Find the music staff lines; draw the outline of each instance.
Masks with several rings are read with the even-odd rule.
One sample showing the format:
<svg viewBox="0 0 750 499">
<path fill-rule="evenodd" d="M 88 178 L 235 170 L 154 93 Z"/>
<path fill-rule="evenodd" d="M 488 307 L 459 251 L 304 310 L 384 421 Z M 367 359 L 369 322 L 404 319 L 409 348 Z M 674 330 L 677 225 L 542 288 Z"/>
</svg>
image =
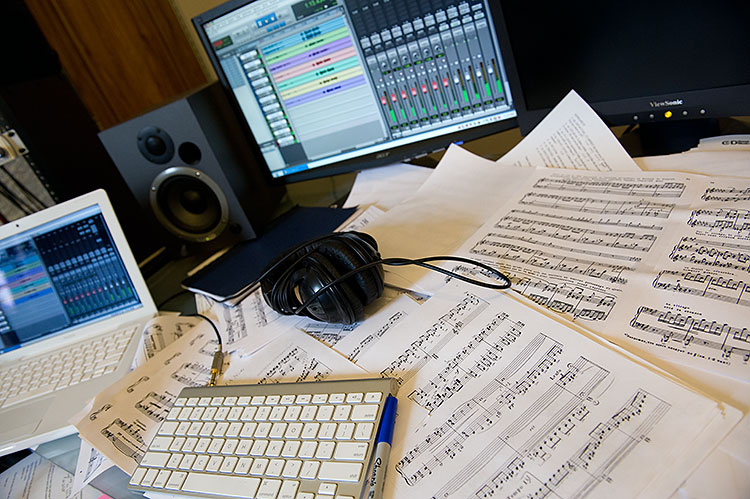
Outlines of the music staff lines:
<svg viewBox="0 0 750 499">
<path fill-rule="evenodd" d="M 240 307 L 224 307 L 222 308 L 224 319 L 226 325 L 225 329 L 226 333 L 227 343 L 230 344 L 234 343 L 247 335 L 247 326 L 245 320 L 245 316 Z"/>
<path fill-rule="evenodd" d="M 472 294 L 467 292 L 462 300 L 445 314 L 435 323 L 410 344 L 408 348 L 394 360 L 380 373 L 382 377 L 393 377 L 400 385 L 410 379 L 444 348 L 461 330 L 473 320 L 488 306 L 487 302 Z"/>
<path fill-rule="evenodd" d="M 657 184 L 652 182 L 625 181 L 561 178 L 541 178 L 535 183 L 534 188 L 561 191 L 573 191 L 583 193 L 612 194 L 631 196 L 681 198 L 687 186 L 682 182 L 666 182 Z"/>
<path fill-rule="evenodd" d="M 472 337 L 464 347 L 445 361 L 445 367 L 426 383 L 412 391 L 408 396 L 412 401 L 431 412 L 439 407 L 456 393 L 462 389 L 469 380 L 477 378 L 501 359 L 504 347 L 512 344 L 520 337 L 523 324 L 511 322 L 506 329 L 504 333 L 494 340 L 489 338 L 500 326 L 505 324 L 508 318 L 506 313 L 501 313 L 494 316 L 493 320 Z M 471 356 L 479 351 L 483 349 L 476 359 Z M 464 362 L 469 365 L 463 366 Z"/>
<path fill-rule="evenodd" d="M 596 257 L 605 258 L 630 262 L 640 262 L 642 257 L 624 255 L 613 253 L 587 250 L 549 243 L 543 241 L 538 239 L 521 235 L 511 234 L 487 233 L 485 237 L 490 237 L 505 240 L 513 240 L 522 242 L 533 245 L 542 245 L 545 247 L 557 250 L 569 252 Z M 606 244 L 601 244 L 601 246 L 609 246 Z M 597 244 L 595 243 L 585 243 L 588 244 Z"/>
<path fill-rule="evenodd" d="M 557 284 L 540 279 L 523 278 L 514 283 L 514 289 L 538 304 L 557 312 L 568 313 L 577 319 L 597 321 L 606 319 L 610 314 L 615 303 L 615 296 L 572 284 L 565 283 Z"/>
<path fill-rule="evenodd" d="M 346 325 L 315 322 L 308 322 L 299 327 L 303 331 L 329 346 L 332 347 L 348 334 L 356 329 L 362 322 L 358 322 L 353 324 Z"/>
<path fill-rule="evenodd" d="M 648 434 L 671 408 L 669 404 L 643 390 L 639 390 L 609 420 L 600 423 L 588 434 L 589 439 L 549 476 L 541 478 L 526 470 L 528 462 L 537 460 L 538 456 L 518 453 L 506 459 L 493 475 L 475 490 L 473 497 L 481 498 L 492 497 L 497 494 L 507 496 L 512 492 L 521 497 L 546 497 L 551 494 L 558 496 L 558 492 L 565 481 L 563 496 L 585 497 L 600 483 L 611 479 L 610 474 L 617 464 L 639 444 L 648 441 Z M 554 452 L 562 440 L 568 437 L 590 414 L 586 403 L 582 403 L 571 415 L 542 442 L 536 453 L 544 455 L 548 452 Z"/>
<path fill-rule="evenodd" d="M 264 374 L 258 382 L 260 384 L 267 384 L 278 383 L 284 379 L 297 382 L 310 380 L 321 381 L 330 376 L 332 369 L 324 364 L 314 357 L 306 350 L 297 346 L 291 346 L 270 363 Z"/>
<path fill-rule="evenodd" d="M 168 414 L 176 397 L 168 393 L 161 394 L 151 391 L 145 397 L 134 404 L 134 408 L 150 419 L 157 422 L 162 422 Z"/>
<path fill-rule="evenodd" d="M 350 353 L 347 357 L 349 360 L 356 363 L 357 359 L 366 352 L 381 338 L 396 325 L 403 321 L 408 315 L 402 311 L 397 311 L 376 331 L 368 335 L 360 341 L 360 342 Z"/>
<path fill-rule="evenodd" d="M 117 417 L 114 421 L 101 430 L 101 434 L 113 443 L 114 448 L 127 457 L 132 459 L 137 465 L 142 459 L 146 450 L 146 445 L 143 438 L 142 433 L 147 430 L 147 426 L 137 420 L 131 423 L 126 422 Z"/>
<path fill-rule="evenodd" d="M 741 356 L 744 364 L 748 364 L 750 357 L 750 332 L 747 327 L 734 326 L 725 322 L 687 315 L 654 309 L 641 306 L 637 311 L 630 324 L 633 328 L 659 336 L 662 344 L 677 345 L 687 351 L 689 346 L 692 353 L 707 358 L 726 361 L 735 353 Z M 715 358 L 711 355 L 720 355 Z"/>
<path fill-rule="evenodd" d="M 510 215 L 507 215 L 494 224 L 495 228 L 549 237 L 555 239 L 583 244 L 646 252 L 650 251 L 656 239 L 656 235 L 649 233 L 621 232 L 604 231 L 595 229 L 586 229 L 559 223 L 537 220 L 529 218 Z"/>
<path fill-rule="evenodd" d="M 174 379 L 187 386 L 196 387 L 202 386 L 206 384 L 210 377 L 210 366 L 197 362 L 188 362 L 180 365 L 180 367 L 170 375 Z"/>
<path fill-rule="evenodd" d="M 560 256 L 553 253 L 505 242 L 495 241 L 482 237 L 469 251 L 470 253 L 510 261 L 514 261 L 536 267 L 596 278 L 614 283 L 625 284 L 628 280 L 622 275 L 626 271 L 634 271 L 634 267 L 626 265 L 615 265 L 567 256 Z"/>
<path fill-rule="evenodd" d="M 734 187 L 729 187 L 727 188 L 708 188 L 701 197 L 702 200 L 707 201 L 732 202 L 737 202 L 750 200 L 750 188 L 739 189 Z"/>
<path fill-rule="evenodd" d="M 689 263 L 722 268 L 728 268 L 739 270 L 750 271 L 750 245 L 709 240 L 693 237 L 682 237 L 668 257 L 674 261 L 684 261 Z"/>
<path fill-rule="evenodd" d="M 588 471 L 588 478 L 579 487 L 574 496 L 583 497 L 587 495 L 600 483 L 610 478 L 610 474 L 621 460 L 634 450 L 636 446 L 647 440 L 649 433 L 671 408 L 670 404 L 654 396 L 643 390 L 639 390 L 628 403 L 624 406 L 606 422 L 599 424 L 590 434 L 590 439 L 568 462 L 573 466 Z M 635 418 L 638 422 L 632 430 L 627 429 L 631 420 Z M 606 454 L 601 459 L 595 460 L 598 454 Z M 591 469 L 593 463 L 597 463 L 596 469 Z"/>
<path fill-rule="evenodd" d="M 516 397 L 525 394 L 529 387 L 539 382 L 538 375 L 534 375 L 537 369 L 547 370 L 553 366 L 562 352 L 562 346 L 540 333 L 503 371 L 483 386 L 479 393 L 453 411 L 451 415 L 405 455 L 396 465 L 396 469 L 405 479 L 408 484 L 412 485 L 432 473 L 433 468 L 440 466 L 445 459 L 452 459 L 463 447 L 463 442 L 475 435 L 477 430 L 482 424 L 502 415 L 502 411 L 512 409 Z M 527 373 L 522 373 L 521 368 L 529 366 Z M 530 382 L 526 383 L 528 374 L 532 376 Z"/>
<path fill-rule="evenodd" d="M 497 460 L 501 452 L 517 457 L 546 461 L 550 456 L 543 449 L 543 442 L 559 429 L 573 426 L 574 413 L 578 412 L 596 388 L 610 373 L 580 356 L 567 370 L 559 370 L 551 377 L 556 380 L 519 415 L 494 439 L 472 458 L 470 462 L 435 494 L 434 498 L 447 498 L 470 482 L 478 470 Z M 554 412 L 546 413 L 550 408 L 558 408 Z M 490 425 L 494 423 L 488 419 Z"/>
<path fill-rule="evenodd" d="M 735 236 L 746 238 L 750 235 L 750 211 L 743 209 L 732 209 L 723 208 L 719 209 L 703 209 L 693 210 L 687 223 L 690 227 L 698 227 L 705 228 L 710 232 L 718 233 L 733 232 Z"/>
<path fill-rule="evenodd" d="M 747 282 L 698 272 L 664 270 L 659 273 L 652 283 L 654 288 L 695 296 L 705 297 L 712 300 L 739 305 L 745 307 L 750 307 L 750 292 Z"/>
<path fill-rule="evenodd" d="M 514 209 L 508 212 L 509 216 L 521 215 L 536 216 L 546 219 L 560 220 L 570 223 L 584 223 L 599 226 L 606 226 L 619 227 L 629 229 L 637 229 L 657 231 L 661 231 L 664 229 L 662 225 L 646 224 L 636 221 L 625 221 L 621 219 L 606 218 L 604 217 L 598 218 L 579 216 L 568 216 L 557 213 L 545 213 L 532 210 L 522 210 Z"/>
<path fill-rule="evenodd" d="M 645 201 L 615 201 L 594 199 L 590 198 L 538 193 L 526 193 L 518 204 L 532 206 L 585 213 L 592 213 L 610 215 L 626 215 L 665 219 L 669 217 L 675 205 Z"/>
</svg>

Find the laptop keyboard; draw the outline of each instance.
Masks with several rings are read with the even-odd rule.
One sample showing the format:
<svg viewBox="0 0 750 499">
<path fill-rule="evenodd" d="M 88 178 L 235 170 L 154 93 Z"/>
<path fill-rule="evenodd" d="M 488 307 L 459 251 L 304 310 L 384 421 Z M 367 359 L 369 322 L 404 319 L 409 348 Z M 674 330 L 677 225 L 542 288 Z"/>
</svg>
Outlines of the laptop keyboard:
<svg viewBox="0 0 750 499">
<path fill-rule="evenodd" d="M 137 327 L 133 326 L 114 333 L 110 333 L 29 359 L 0 371 L 0 407 L 9 407 L 75 384 L 87 381 L 112 372 L 116 369 Z"/>
<path fill-rule="evenodd" d="M 372 379 L 187 388 L 182 391 L 132 476 L 129 488 L 144 491 L 199 494 L 203 497 L 238 497 L 274 499 L 359 498 L 364 485 L 384 403 L 396 386 L 392 379 Z"/>
</svg>

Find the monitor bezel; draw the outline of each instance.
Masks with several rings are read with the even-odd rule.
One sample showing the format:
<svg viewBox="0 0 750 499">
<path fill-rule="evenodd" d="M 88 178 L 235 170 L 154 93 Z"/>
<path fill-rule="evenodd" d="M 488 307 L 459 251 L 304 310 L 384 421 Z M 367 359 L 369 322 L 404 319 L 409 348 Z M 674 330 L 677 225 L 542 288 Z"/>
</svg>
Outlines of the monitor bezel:
<svg viewBox="0 0 750 499">
<path fill-rule="evenodd" d="M 604 101 L 586 101 L 608 126 L 659 124 L 741 116 L 750 116 L 750 84 L 735 85 L 695 90 L 678 91 L 668 94 L 657 94 L 632 98 L 611 99 Z M 514 96 L 514 106 L 518 114 L 517 119 L 521 134 L 525 136 L 535 128 L 553 108 L 530 109 L 527 105 L 527 100 L 515 60 L 517 55 L 513 48 L 502 6 L 502 1 L 498 1 L 493 4 L 495 24 L 508 75 L 508 80 Z M 652 103 L 667 103 L 680 100 L 683 104 L 663 105 L 655 108 Z M 669 118 L 664 115 L 667 111 L 673 112 Z M 685 116 L 681 113 L 687 110 L 689 114 Z M 568 88 L 567 91 L 579 89 Z"/>
<path fill-rule="evenodd" d="M 201 42 L 204 52 L 208 57 L 234 113 L 263 170 L 263 174 L 274 184 L 287 184 L 319 178 L 355 172 L 363 169 L 417 160 L 433 153 L 437 153 L 446 149 L 452 144 L 460 144 L 518 127 L 517 116 L 455 132 L 367 154 L 350 159 L 278 177 L 274 177 L 264 158 L 259 146 L 242 111 L 204 29 L 202 25 L 257 0 L 229 0 L 190 19 Z M 496 2 L 488 2 L 496 32 L 500 36 L 498 19 L 496 13 Z M 499 41 L 506 72 L 510 77 L 511 70 L 502 49 L 502 40 Z M 513 100 L 515 111 L 515 92 L 512 86 L 507 90 Z"/>
</svg>

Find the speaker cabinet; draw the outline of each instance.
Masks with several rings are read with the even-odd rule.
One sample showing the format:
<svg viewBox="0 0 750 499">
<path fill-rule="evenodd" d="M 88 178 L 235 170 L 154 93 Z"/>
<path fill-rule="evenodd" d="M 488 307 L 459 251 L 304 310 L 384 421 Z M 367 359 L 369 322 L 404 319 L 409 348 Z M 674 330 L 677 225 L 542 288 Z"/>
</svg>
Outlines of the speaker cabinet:
<svg viewBox="0 0 750 499">
<path fill-rule="evenodd" d="M 219 85 L 212 84 L 192 94 L 100 133 L 99 137 L 139 203 L 153 215 L 160 228 L 174 241 L 190 243 L 191 247 L 213 247 L 253 238 L 270 221 L 284 192 L 283 187 L 275 185 L 263 171 L 259 154 L 251 147 Z"/>
</svg>

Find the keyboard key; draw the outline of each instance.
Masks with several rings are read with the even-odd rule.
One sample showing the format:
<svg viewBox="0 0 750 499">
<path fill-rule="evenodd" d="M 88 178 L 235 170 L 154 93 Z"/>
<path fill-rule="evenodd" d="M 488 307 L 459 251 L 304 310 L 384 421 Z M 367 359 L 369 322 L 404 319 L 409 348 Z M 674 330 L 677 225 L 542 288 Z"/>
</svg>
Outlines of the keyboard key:
<svg viewBox="0 0 750 499">
<path fill-rule="evenodd" d="M 362 463 L 354 463 L 330 461 L 326 461 L 321 464 L 318 476 L 320 480 L 342 481 L 353 482 L 358 481 L 363 467 Z"/>
<path fill-rule="evenodd" d="M 299 477 L 305 479 L 314 479 L 317 477 L 317 473 L 320 466 L 320 461 L 305 461 L 299 473 Z"/>
<path fill-rule="evenodd" d="M 351 413 L 351 421 L 375 421 L 378 411 L 378 405 L 368 404 L 363 405 L 354 406 L 354 407 Z"/>
<path fill-rule="evenodd" d="M 181 487 L 188 473 L 184 472 L 175 471 L 171 475 L 165 486 L 166 489 L 175 490 L 180 490 Z"/>
<path fill-rule="evenodd" d="M 295 386 L 284 386 L 277 392 L 275 386 L 263 385 L 211 388 L 187 388 L 179 398 L 181 405 L 160 426 L 143 461 L 131 479 L 130 489 L 193 493 L 229 497 L 247 497 L 283 499 L 353 499 L 366 481 L 366 461 L 373 449 L 378 419 L 388 391 L 372 389 L 376 386 L 392 386 L 392 380 L 372 380 L 352 380 L 352 386 L 360 385 L 360 389 L 346 390 L 341 382 L 314 384 L 317 394 L 306 391 L 294 392 Z M 38 374 L 26 377 L 31 390 L 42 375 L 49 376 L 42 365 Z M 309 389 L 311 385 L 299 384 L 300 389 Z M 210 395 L 214 389 L 222 395 Z"/>
<path fill-rule="evenodd" d="M 362 442 L 340 442 L 336 447 L 334 455 L 334 460 L 361 461 L 365 460 L 368 448 L 368 443 Z"/>
<path fill-rule="evenodd" d="M 279 491 L 278 499 L 293 499 L 297 498 L 297 491 L 299 487 L 300 483 L 298 481 L 288 480 L 284 480 L 281 487 Z"/>
<path fill-rule="evenodd" d="M 240 476 L 228 476 L 189 472 L 180 490 L 200 494 L 213 494 L 226 496 L 247 497 L 254 497 L 261 482 L 259 478 Z"/>
<path fill-rule="evenodd" d="M 255 496 L 259 499 L 276 499 L 279 490 L 281 486 L 281 480 L 275 479 L 263 479 L 259 488 Z"/>
<path fill-rule="evenodd" d="M 198 439 L 193 437 L 194 438 L 189 438 L 185 439 L 185 443 L 182 446 L 182 452 L 193 452 L 193 451 L 198 443 Z"/>
</svg>

